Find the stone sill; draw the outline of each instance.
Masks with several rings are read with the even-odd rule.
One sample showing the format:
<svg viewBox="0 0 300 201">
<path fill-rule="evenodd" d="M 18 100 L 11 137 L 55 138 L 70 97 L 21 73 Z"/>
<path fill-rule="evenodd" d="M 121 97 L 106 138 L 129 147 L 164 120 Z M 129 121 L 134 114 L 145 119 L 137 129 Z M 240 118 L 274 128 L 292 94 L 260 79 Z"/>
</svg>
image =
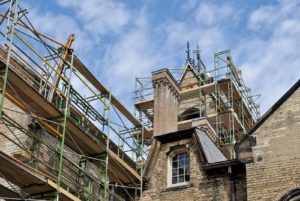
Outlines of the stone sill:
<svg viewBox="0 0 300 201">
<path fill-rule="evenodd" d="M 191 182 L 189 183 L 175 186 L 171 186 L 161 190 L 161 192 L 165 192 L 172 191 L 180 190 L 188 188 L 193 187 L 193 183 Z"/>
</svg>

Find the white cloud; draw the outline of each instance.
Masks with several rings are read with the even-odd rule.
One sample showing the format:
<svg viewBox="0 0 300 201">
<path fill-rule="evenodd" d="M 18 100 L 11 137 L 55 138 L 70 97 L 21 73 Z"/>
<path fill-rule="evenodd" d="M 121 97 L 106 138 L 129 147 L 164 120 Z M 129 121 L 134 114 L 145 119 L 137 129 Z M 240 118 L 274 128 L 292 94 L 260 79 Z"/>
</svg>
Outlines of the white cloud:
<svg viewBox="0 0 300 201">
<path fill-rule="evenodd" d="M 187 24 L 181 21 L 173 21 L 166 26 L 166 36 L 167 34 L 166 42 L 166 46 L 175 48 L 177 49 L 173 51 L 178 51 L 178 50 L 182 52 L 181 57 L 184 58 L 185 56 L 183 53 L 185 49 L 185 45 L 187 41 L 190 41 L 192 45 L 192 49 L 198 43 L 205 56 L 210 58 L 208 59 L 213 59 L 213 53 L 223 49 L 222 48 L 226 47 L 226 41 L 223 32 L 218 27 L 212 26 L 209 27 L 196 23 Z"/>
<path fill-rule="evenodd" d="M 199 4 L 194 13 L 195 17 L 195 20 L 201 23 L 209 25 L 220 25 L 219 23 L 226 21 L 229 19 L 233 21 L 234 14 L 238 13 L 235 11 L 233 7 L 228 4 L 223 3 L 221 4 L 214 4 L 206 2 L 204 3 Z"/>
<path fill-rule="evenodd" d="M 299 20 L 300 14 L 300 2 L 297 0 L 280 0 L 275 4 L 262 6 L 257 9 L 251 13 L 248 25 L 249 28 L 254 30 L 265 29 L 271 29 L 273 28 L 284 19 L 289 18 L 298 18 Z"/>
<path fill-rule="evenodd" d="M 82 23 L 82 28 L 90 32 L 92 36 L 94 34 L 96 35 L 113 34 L 121 33 L 123 29 L 128 23 L 131 17 L 131 13 L 126 7 L 124 3 L 118 1 L 104 0 L 85 0 L 84 2 L 80 1 L 68 0 L 59 0 L 58 3 L 60 5 L 67 8 L 71 8 L 75 11 L 76 19 Z"/>
<path fill-rule="evenodd" d="M 282 0 L 273 4 L 260 6 L 251 12 L 244 8 L 239 8 L 231 3 L 213 3 L 208 1 L 202 2 L 191 0 L 181 6 L 182 10 L 178 10 L 178 15 L 184 14 L 185 18 L 161 18 L 161 21 L 153 23 L 150 11 L 146 4 L 141 8 L 130 9 L 123 1 L 89 0 L 85 1 L 59 0 L 58 4 L 64 8 L 70 8 L 75 17 L 65 14 L 43 13 L 35 11 L 32 18 L 35 23 L 36 27 L 60 40 L 66 40 L 69 30 L 76 33 L 76 52 L 84 52 L 80 58 L 86 61 L 88 67 L 108 88 L 112 88 L 114 94 L 125 102 L 127 106 L 131 106 L 132 91 L 134 87 L 134 76 L 150 76 L 152 71 L 168 66 L 179 67 L 183 65 L 185 57 L 185 44 L 188 39 L 192 45 L 199 44 L 202 51 L 202 56 L 207 65 L 213 67 L 213 53 L 226 49 L 232 49 L 234 62 L 242 68 L 246 84 L 254 89 L 254 93 L 262 93 L 261 104 L 264 112 L 299 78 L 299 58 L 298 54 L 300 45 L 299 35 L 300 31 L 300 2 L 296 0 Z M 247 22 L 242 21 L 246 16 L 250 16 Z M 101 39 L 106 39 L 110 41 L 99 41 Z"/>
<path fill-rule="evenodd" d="M 79 55 L 81 60 L 86 64 L 90 70 L 93 65 L 93 60 L 89 60 L 90 56 L 96 56 L 90 54 L 95 48 L 95 44 L 91 37 L 89 37 L 89 32 L 85 31 L 81 31 L 80 24 L 76 22 L 76 20 L 71 17 L 67 15 L 59 14 L 55 14 L 51 12 L 42 12 L 36 9 L 32 9 L 29 14 L 30 21 L 38 31 L 43 33 L 62 43 L 65 43 L 70 35 L 74 33 L 75 35 L 75 40 L 72 46 L 74 49 L 77 56 Z M 78 90 L 84 90 L 85 95 L 90 94 L 90 93 L 78 78 L 73 75 L 72 80 L 73 87 Z M 39 50 L 41 54 L 47 53 L 44 48 Z M 41 60 L 38 61 L 41 62 Z"/>
<path fill-rule="evenodd" d="M 118 40 L 111 44 L 110 48 L 106 52 L 102 62 L 102 66 L 107 66 L 103 77 L 107 78 L 107 82 L 112 88 L 114 93 L 121 97 L 127 104 L 131 101 L 133 96 L 127 96 L 134 88 L 134 76 L 151 77 L 151 71 L 166 67 L 172 67 L 183 68 L 185 57 L 185 47 L 186 41 L 190 40 L 193 47 L 198 43 L 203 51 L 204 58 L 209 54 L 209 60 L 212 61 L 214 52 L 222 50 L 227 47 L 227 43 L 224 32 L 217 25 L 205 23 L 197 19 L 198 12 L 193 12 L 189 20 L 167 20 L 155 25 L 151 24 L 147 8 L 145 8 L 133 17 L 138 21 L 132 25 L 129 30 L 118 37 Z M 210 12 L 217 12 L 219 10 L 215 9 Z M 218 15 L 216 13 L 212 13 L 213 17 Z"/>
<path fill-rule="evenodd" d="M 69 16 L 60 14 L 56 14 L 49 12 L 42 12 L 38 10 L 34 9 L 29 12 L 30 19 L 37 30 L 48 35 L 62 43 L 65 43 L 70 35 L 71 34 L 75 34 L 74 48 L 83 54 L 87 52 L 88 50 L 92 49 L 93 43 L 92 39 L 89 36 L 88 32 L 81 31 L 80 25 L 76 21 L 76 20 Z"/>
<path fill-rule="evenodd" d="M 300 74 L 299 69 L 299 65 L 300 59 L 299 54 L 300 40 L 299 36 L 300 32 L 300 18 L 299 13 L 300 9 L 300 5 L 299 1 L 280 1 L 276 4 L 263 6 L 252 12 L 249 19 L 248 27 L 257 33 L 251 37 L 247 37 L 238 44 L 235 51 L 244 72 L 244 76 L 247 82 L 252 84 L 256 92 L 262 92 L 262 97 L 260 100 L 263 112 L 267 110 L 275 101 L 279 99 L 288 88 L 298 79 Z M 258 37 L 260 33 L 267 33 L 269 37 Z"/>
<path fill-rule="evenodd" d="M 133 96 L 132 92 L 134 89 L 134 81 L 135 76 L 150 76 L 151 71 L 156 67 L 160 65 L 162 58 L 159 54 L 160 50 L 153 38 L 150 25 L 148 23 L 146 12 L 142 11 L 135 17 L 139 20 L 136 21 L 128 32 L 123 33 L 116 41 L 109 46 L 101 62 L 101 66 L 105 66 L 102 76 L 110 87 L 115 95 L 121 98 L 122 102 L 126 104 L 128 108 L 132 108 L 133 104 Z"/>
</svg>

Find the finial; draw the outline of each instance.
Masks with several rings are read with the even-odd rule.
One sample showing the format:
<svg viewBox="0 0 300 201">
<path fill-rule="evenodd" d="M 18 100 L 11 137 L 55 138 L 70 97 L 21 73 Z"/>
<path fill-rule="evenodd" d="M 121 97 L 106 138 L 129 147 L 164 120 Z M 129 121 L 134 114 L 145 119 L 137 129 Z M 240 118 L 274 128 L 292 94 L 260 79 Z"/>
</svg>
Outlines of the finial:
<svg viewBox="0 0 300 201">
<path fill-rule="evenodd" d="M 189 41 L 187 41 L 187 50 L 186 48 L 187 57 L 186 62 L 191 62 L 190 53 Z"/>
<path fill-rule="evenodd" d="M 194 52 L 196 55 L 196 59 L 198 63 L 199 66 L 200 62 L 200 52 L 199 45 L 197 42 L 196 50 Z"/>
<path fill-rule="evenodd" d="M 196 54 L 196 58 L 197 62 L 198 72 L 201 73 L 204 71 L 204 72 L 206 71 L 206 67 L 203 62 L 202 62 L 200 53 L 201 53 L 199 46 L 199 45 L 197 42 L 196 50 L 193 51 L 194 54 Z"/>
</svg>

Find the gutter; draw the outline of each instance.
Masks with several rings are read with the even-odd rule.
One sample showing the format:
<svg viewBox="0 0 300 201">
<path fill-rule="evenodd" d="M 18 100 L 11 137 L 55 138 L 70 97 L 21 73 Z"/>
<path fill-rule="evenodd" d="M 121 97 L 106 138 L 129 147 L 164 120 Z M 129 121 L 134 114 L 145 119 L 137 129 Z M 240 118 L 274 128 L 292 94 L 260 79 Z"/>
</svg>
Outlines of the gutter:
<svg viewBox="0 0 300 201">
<path fill-rule="evenodd" d="M 218 169 L 219 168 L 229 167 L 241 164 L 241 162 L 240 162 L 236 159 L 232 160 L 229 160 L 215 163 L 207 164 L 203 165 L 203 169 L 206 170 Z"/>
</svg>

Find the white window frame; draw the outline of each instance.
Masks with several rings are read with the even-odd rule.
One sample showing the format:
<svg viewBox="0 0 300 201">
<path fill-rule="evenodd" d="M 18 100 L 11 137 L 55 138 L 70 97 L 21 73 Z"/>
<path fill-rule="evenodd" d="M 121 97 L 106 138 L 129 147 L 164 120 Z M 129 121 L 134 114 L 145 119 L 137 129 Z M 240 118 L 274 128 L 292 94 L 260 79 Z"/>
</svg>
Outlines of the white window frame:
<svg viewBox="0 0 300 201">
<path fill-rule="evenodd" d="M 167 187 L 173 187 L 189 185 L 191 182 L 191 166 L 190 153 L 189 149 L 185 148 L 179 148 L 181 149 L 176 149 L 171 152 L 168 156 L 167 165 Z M 182 182 L 174 184 L 172 184 L 172 160 L 175 155 L 180 153 L 188 153 L 190 164 L 190 168 L 189 166 L 190 172 L 190 181 Z"/>
</svg>

